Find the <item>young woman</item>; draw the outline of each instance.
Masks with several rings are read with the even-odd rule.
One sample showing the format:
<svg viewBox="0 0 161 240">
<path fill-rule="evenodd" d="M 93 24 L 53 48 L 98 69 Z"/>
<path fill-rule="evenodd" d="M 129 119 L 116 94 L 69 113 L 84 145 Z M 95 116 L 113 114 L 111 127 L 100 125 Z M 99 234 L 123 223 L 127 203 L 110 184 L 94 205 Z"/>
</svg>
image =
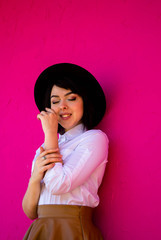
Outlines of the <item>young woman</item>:
<svg viewBox="0 0 161 240">
<path fill-rule="evenodd" d="M 44 143 L 37 151 L 32 166 L 32 172 L 28 187 L 22 202 L 24 213 L 31 219 L 36 219 L 32 224 L 25 235 L 24 240 L 72 240 L 76 239 L 81 240 L 95 240 L 102 239 L 101 232 L 92 224 L 92 209 L 99 204 L 98 189 L 102 180 L 107 160 L 108 150 L 108 139 L 105 133 L 100 130 L 93 129 L 101 120 L 104 115 L 106 106 L 105 97 L 102 89 L 93 75 L 83 68 L 74 64 L 64 63 L 60 63 L 49 67 L 41 73 L 36 82 L 34 91 L 35 101 L 40 112 L 37 117 L 41 122 L 44 133 Z"/>
</svg>

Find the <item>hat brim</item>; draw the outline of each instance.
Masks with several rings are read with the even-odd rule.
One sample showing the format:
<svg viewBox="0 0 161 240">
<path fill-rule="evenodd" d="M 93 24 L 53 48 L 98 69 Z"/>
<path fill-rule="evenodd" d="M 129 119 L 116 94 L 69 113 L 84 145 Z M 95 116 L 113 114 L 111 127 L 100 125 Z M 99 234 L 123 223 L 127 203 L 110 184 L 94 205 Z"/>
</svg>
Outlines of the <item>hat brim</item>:
<svg viewBox="0 0 161 240">
<path fill-rule="evenodd" d="M 69 63 L 60 63 L 51 66 L 45 69 L 39 76 L 35 84 L 34 90 L 34 94 L 35 102 L 39 110 L 40 111 L 45 110 L 44 99 L 45 99 L 46 91 L 48 87 L 52 82 L 52 87 L 57 79 L 63 77 L 67 77 L 73 79 L 77 82 L 78 86 L 83 87 L 83 88 L 93 104 L 95 111 L 94 118 L 95 116 L 94 123 L 95 126 L 100 122 L 104 115 L 106 108 L 106 102 L 104 93 L 100 85 L 94 76 L 89 72 L 85 69 L 77 65 Z"/>
</svg>

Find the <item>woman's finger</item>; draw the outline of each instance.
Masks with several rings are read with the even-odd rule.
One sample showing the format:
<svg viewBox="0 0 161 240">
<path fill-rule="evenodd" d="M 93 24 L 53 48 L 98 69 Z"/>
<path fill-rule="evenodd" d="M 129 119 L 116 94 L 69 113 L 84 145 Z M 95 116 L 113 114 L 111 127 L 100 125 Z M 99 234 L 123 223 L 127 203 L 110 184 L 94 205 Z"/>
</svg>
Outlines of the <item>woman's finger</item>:
<svg viewBox="0 0 161 240">
<path fill-rule="evenodd" d="M 40 154 L 45 151 L 45 150 L 41 145 L 40 148 Z"/>
<path fill-rule="evenodd" d="M 58 117 L 54 110 L 49 108 L 45 108 L 45 109 L 49 115 L 50 114 L 51 114 L 56 117 L 57 121 L 58 119 Z"/>
<path fill-rule="evenodd" d="M 55 148 L 57 149 L 44 150 L 42 153 L 41 152 L 39 156 L 42 157 L 49 154 L 55 153 L 59 153 L 59 148 Z"/>
<path fill-rule="evenodd" d="M 40 169 L 41 168 L 47 165 L 49 165 L 55 163 L 63 163 L 63 160 L 60 158 L 49 158 L 51 159 L 46 159 L 40 163 L 39 167 L 40 165 Z"/>
<path fill-rule="evenodd" d="M 39 114 L 37 114 L 37 119 L 40 120 L 41 115 Z"/>
<path fill-rule="evenodd" d="M 53 109 L 49 108 L 45 108 L 46 111 L 50 113 L 55 113 Z"/>
<path fill-rule="evenodd" d="M 39 113 L 43 116 L 47 115 L 47 112 L 46 111 L 42 111 Z"/>
<path fill-rule="evenodd" d="M 62 158 L 62 155 L 59 153 L 52 153 L 48 154 L 42 157 L 44 159 L 57 158 Z"/>
<path fill-rule="evenodd" d="M 41 120 L 41 118 L 49 114 L 45 111 L 41 111 L 37 116 L 37 119 Z"/>
<path fill-rule="evenodd" d="M 60 158 L 53 158 L 45 160 L 44 160 L 43 164 L 44 162 L 44 165 L 47 165 L 53 163 L 59 163 L 57 162 L 63 163 L 63 160 Z"/>
<path fill-rule="evenodd" d="M 51 163 L 53 164 L 49 164 L 42 167 L 42 172 L 45 174 L 47 170 L 48 170 L 54 167 L 55 165 L 55 163 Z"/>
</svg>

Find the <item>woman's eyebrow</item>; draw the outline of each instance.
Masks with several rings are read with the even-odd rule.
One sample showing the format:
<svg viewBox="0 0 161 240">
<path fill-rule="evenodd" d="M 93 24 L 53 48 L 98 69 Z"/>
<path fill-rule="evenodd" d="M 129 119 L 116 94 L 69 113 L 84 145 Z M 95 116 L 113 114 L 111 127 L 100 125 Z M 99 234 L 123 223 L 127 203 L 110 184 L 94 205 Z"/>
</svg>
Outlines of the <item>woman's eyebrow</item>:
<svg viewBox="0 0 161 240">
<path fill-rule="evenodd" d="M 67 93 L 63 96 L 67 96 L 73 93 L 72 91 Z M 56 95 L 52 95 L 50 98 L 54 97 L 58 98 L 60 96 Z"/>
</svg>

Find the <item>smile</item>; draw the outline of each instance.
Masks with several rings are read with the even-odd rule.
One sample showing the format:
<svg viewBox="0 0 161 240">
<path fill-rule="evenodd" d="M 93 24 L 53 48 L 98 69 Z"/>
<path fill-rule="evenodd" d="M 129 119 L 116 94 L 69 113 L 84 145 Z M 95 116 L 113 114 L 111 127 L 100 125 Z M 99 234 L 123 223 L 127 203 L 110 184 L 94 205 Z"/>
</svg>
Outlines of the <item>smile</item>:
<svg viewBox="0 0 161 240">
<path fill-rule="evenodd" d="M 60 117 L 64 120 L 65 120 L 69 119 L 72 114 L 61 114 Z"/>
</svg>

